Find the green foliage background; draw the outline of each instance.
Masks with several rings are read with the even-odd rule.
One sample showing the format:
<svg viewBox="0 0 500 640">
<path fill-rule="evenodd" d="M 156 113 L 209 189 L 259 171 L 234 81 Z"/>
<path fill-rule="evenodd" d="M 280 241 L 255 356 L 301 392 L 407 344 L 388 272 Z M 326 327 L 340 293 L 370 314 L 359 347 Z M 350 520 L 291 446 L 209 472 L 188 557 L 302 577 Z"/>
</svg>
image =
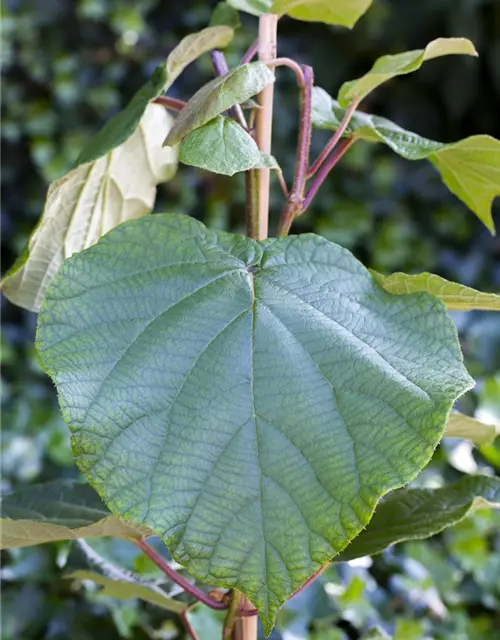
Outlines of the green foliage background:
<svg viewBox="0 0 500 640">
<path fill-rule="evenodd" d="M 24 245 L 41 212 L 47 184 L 69 169 L 86 141 L 124 104 L 181 37 L 208 24 L 212 3 L 193 0 L 5 0 L 3 9 L 2 174 L 2 272 L 8 268 Z M 371 625 L 380 624 L 399 640 L 426 639 L 476 640 L 500 638 L 500 519 L 498 513 L 480 512 L 435 540 L 401 545 L 370 561 L 332 566 L 320 580 L 289 603 L 280 616 L 276 638 L 323 640 L 358 639 Z M 420 47 L 439 35 L 471 37 L 481 55 L 478 60 L 457 57 L 434 61 L 412 76 L 397 79 L 376 91 L 362 106 L 425 136 L 447 142 L 480 132 L 500 138 L 500 2 L 493 0 L 376 0 L 373 7 L 353 31 L 283 19 L 279 52 L 315 66 L 316 82 L 334 96 L 341 83 L 366 71 L 377 56 Z M 357 143 L 320 192 L 309 212 L 296 224 L 295 231 L 313 230 L 351 249 L 368 266 L 383 272 L 428 270 L 483 290 L 500 291 L 500 242 L 441 184 L 437 173 L 428 163 L 406 163 L 382 147 Z M 64 572 L 87 565 L 78 548 L 60 544 L 3 553 L 3 639 L 182 638 L 176 619 L 138 602 L 116 602 L 61 578 Z M 65 427 L 60 417 L 53 388 L 36 363 L 32 344 L 36 317 L 3 301 L 3 490 L 33 482 L 76 475 Z M 243 230 L 243 176 L 228 179 L 181 167 L 174 181 L 160 188 L 156 210 L 188 213 L 219 229 Z M 462 399 L 460 409 L 471 414 L 478 409 L 500 417 L 500 336 L 498 316 L 491 312 L 454 313 L 470 373 L 478 380 L 477 388 Z M 447 440 L 417 482 L 433 486 L 457 479 L 466 470 L 500 474 L 500 445 L 471 451 L 467 444 Z M 293 77 L 284 69 L 277 88 L 274 153 L 289 178 L 293 168 L 296 134 L 297 94 Z M 155 570 L 127 543 L 101 541 L 94 545 L 103 555 L 148 576 Z M 170 94 L 184 99 L 212 77 L 209 57 L 205 57 L 178 81 Z M 229 50 L 229 62 L 235 64 L 255 34 L 256 20 L 248 15 Z M 196 613 L 201 639 L 216 637 L 209 612 Z M 273 185 L 273 221 L 279 211 L 280 194 Z M 324 138 L 318 134 L 313 146 L 318 151 Z M 495 208 L 497 227 L 500 223 L 498 202 Z"/>
</svg>

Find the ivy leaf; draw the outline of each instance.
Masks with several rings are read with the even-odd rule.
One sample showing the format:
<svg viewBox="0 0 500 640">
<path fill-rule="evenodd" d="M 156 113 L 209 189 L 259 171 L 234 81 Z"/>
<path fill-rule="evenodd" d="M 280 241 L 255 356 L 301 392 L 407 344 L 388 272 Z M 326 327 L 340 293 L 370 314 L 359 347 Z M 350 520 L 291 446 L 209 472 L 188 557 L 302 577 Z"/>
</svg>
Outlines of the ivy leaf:
<svg viewBox="0 0 500 640">
<path fill-rule="evenodd" d="M 357 79 L 344 83 L 341 88 L 338 97 L 339 104 L 344 107 L 354 101 L 360 101 L 376 88 L 385 82 L 397 76 L 407 74 L 419 69 L 425 61 L 446 55 L 462 54 L 476 56 L 478 55 L 471 41 L 464 38 L 439 38 L 431 42 L 423 49 L 414 50 L 394 55 L 387 55 L 378 59 L 368 73 Z"/>
<path fill-rule="evenodd" d="M 224 48 L 232 41 L 234 34 L 234 30 L 229 26 L 223 24 L 208 27 L 198 32 L 189 35 L 182 39 L 180 43 L 176 46 L 168 56 L 166 64 L 167 80 L 165 86 L 165 91 L 169 88 L 186 67 L 202 55 L 214 49 L 220 49 Z"/>
<path fill-rule="evenodd" d="M 180 162 L 220 174 L 231 176 L 236 173 L 256 167 L 261 162 L 261 155 L 255 140 L 238 124 L 229 117 L 218 116 L 218 117 L 199 128 L 192 131 L 184 138 L 179 147 L 179 158 Z"/>
<path fill-rule="evenodd" d="M 226 2 L 222 1 L 217 4 L 212 14 L 210 23 L 210 27 L 223 25 L 231 27 L 234 30 L 238 29 L 241 25 L 238 12 L 236 9 Z"/>
<path fill-rule="evenodd" d="M 248 13 L 252 15 L 259 16 L 270 12 L 272 0 L 228 0 L 228 4 L 237 9 L 244 12 Z"/>
<path fill-rule="evenodd" d="M 447 187 L 474 212 L 490 231 L 494 234 L 494 225 L 491 212 L 492 203 L 495 197 L 500 195 L 500 141 L 486 135 L 475 135 L 457 142 L 446 144 L 424 138 L 412 132 L 405 130 L 389 120 L 359 111 L 355 111 L 344 135 L 371 142 L 383 142 L 405 159 L 412 160 L 428 159 L 436 168 Z M 315 86 L 313 93 L 313 124 L 318 128 L 336 130 L 346 111 L 322 89 Z"/>
<path fill-rule="evenodd" d="M 487 445 L 492 443 L 495 439 L 497 435 L 497 429 L 495 425 L 491 424 L 487 424 L 478 420 L 457 412 L 450 413 L 444 434 L 444 437 L 468 439 L 478 445 Z"/>
<path fill-rule="evenodd" d="M 442 300 L 449 310 L 481 310 L 500 311 L 500 295 L 492 293 L 481 292 L 461 284 L 449 281 L 438 275 L 426 272 L 414 275 L 407 274 L 399 272 L 386 276 L 375 271 L 371 271 L 372 275 L 380 286 L 390 293 L 395 294 L 409 294 L 419 292 L 426 292 Z"/>
<path fill-rule="evenodd" d="M 117 537 L 130 539 L 139 538 L 152 532 L 148 528 L 126 522 L 111 514 L 103 502 L 90 486 L 72 481 L 59 480 L 29 487 L 5 496 L 2 500 L 1 539 L 0 549 L 31 546 L 61 540 L 96 537 Z"/>
<path fill-rule="evenodd" d="M 152 528 L 167 544 L 173 557 L 201 581 L 244 591 L 258 609 L 269 634 L 278 608 L 314 571 L 340 551 L 367 524 L 381 495 L 410 481 L 429 460 L 441 436 L 454 400 L 474 384 L 464 368 L 455 329 L 441 302 L 426 294 L 394 297 L 380 289 L 367 271 L 348 251 L 314 234 L 262 241 L 209 230 L 191 218 L 171 214 L 151 216 L 119 226 L 90 249 L 67 260 L 48 290 L 39 319 L 37 343 L 41 364 L 54 380 L 79 466 L 113 513 Z"/>
<path fill-rule="evenodd" d="M 175 172 L 177 164 L 177 153 L 171 149 L 162 149 L 160 142 L 170 129 L 172 119 L 161 106 L 149 104 L 146 108 L 137 128 L 123 144 L 112 148 L 102 157 L 78 166 L 70 172 L 50 185 L 41 219 L 31 236 L 24 251 L 2 281 L 2 289 L 6 297 L 15 304 L 35 312 L 39 311 L 48 284 L 64 260 L 73 254 L 92 245 L 104 234 L 121 222 L 143 216 L 150 212 L 155 201 L 157 184 L 168 180 Z M 103 150 L 111 143 L 112 135 L 105 134 L 100 143 L 84 154 L 84 158 L 94 156 L 98 148 Z"/>
<path fill-rule="evenodd" d="M 352 28 L 361 16 L 368 10 L 373 0 L 274 0 L 271 8 L 271 12 L 279 14 L 286 14 L 295 19 L 306 21 L 322 22 L 328 24 L 341 25 L 347 27 Z"/>
<path fill-rule="evenodd" d="M 274 74 L 263 62 L 255 62 L 238 66 L 222 76 L 216 78 L 202 87 L 188 102 L 176 118 L 172 127 L 164 143 L 167 146 L 173 146 L 179 143 L 189 132 L 202 126 L 236 104 L 240 103 L 257 94 L 266 86 L 274 81 Z"/>
<path fill-rule="evenodd" d="M 500 478 L 477 475 L 465 477 L 453 485 L 437 489 L 402 489 L 391 494 L 378 505 L 374 515 L 367 527 L 335 558 L 335 562 L 342 562 L 365 556 L 377 554 L 393 544 L 409 540 L 426 538 L 434 535 L 446 528 L 455 525 L 467 516 L 471 510 L 485 507 L 500 508 Z"/>
<path fill-rule="evenodd" d="M 100 595 L 115 598 L 121 600 L 139 599 L 146 602 L 175 613 L 181 613 L 187 610 L 187 605 L 171 598 L 159 587 L 155 583 L 139 579 L 130 575 L 129 577 L 125 576 L 121 579 L 111 578 L 92 571 L 79 570 L 66 575 L 65 578 L 82 581 L 90 581 L 102 587 L 99 591 Z"/>
</svg>

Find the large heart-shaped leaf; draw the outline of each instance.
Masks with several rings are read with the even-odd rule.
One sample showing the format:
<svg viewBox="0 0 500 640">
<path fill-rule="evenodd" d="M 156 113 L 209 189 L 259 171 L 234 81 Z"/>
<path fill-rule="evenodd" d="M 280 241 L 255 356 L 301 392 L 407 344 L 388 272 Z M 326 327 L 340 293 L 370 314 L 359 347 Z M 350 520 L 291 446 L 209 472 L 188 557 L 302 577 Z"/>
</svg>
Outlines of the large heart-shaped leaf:
<svg viewBox="0 0 500 640">
<path fill-rule="evenodd" d="M 370 71 L 361 77 L 344 83 L 339 91 L 338 100 L 341 106 L 345 106 L 354 101 L 358 102 L 376 88 L 385 82 L 397 76 L 408 74 L 419 69 L 424 62 L 442 56 L 459 54 L 477 56 L 473 43 L 464 38 L 439 38 L 429 43 L 424 49 L 409 51 L 394 55 L 386 55 L 377 60 Z"/>
<path fill-rule="evenodd" d="M 361 16 L 368 10 L 372 3 L 372 0 L 274 0 L 271 7 L 271 12 L 279 14 L 286 14 L 298 20 L 320 22 L 329 24 L 340 25 L 352 28 Z"/>
<path fill-rule="evenodd" d="M 394 294 L 407 294 L 419 292 L 427 292 L 443 301 L 447 308 L 451 310 L 481 310 L 500 311 L 500 295 L 492 293 L 485 293 L 455 282 L 449 281 L 438 275 L 426 272 L 412 275 L 399 272 L 387 275 L 372 271 L 372 275 L 381 286 L 387 291 Z"/>
<path fill-rule="evenodd" d="M 236 104 L 241 103 L 260 92 L 263 88 L 274 81 L 274 74 L 266 65 L 260 62 L 255 62 L 238 66 L 222 76 L 216 78 L 202 87 L 188 102 L 176 118 L 164 144 L 168 146 L 173 146 L 178 143 L 191 131 L 200 127 Z"/>
<path fill-rule="evenodd" d="M 314 571 L 341 550 L 366 525 L 380 496 L 414 477 L 430 457 L 442 434 L 452 402 L 473 384 L 463 365 L 455 329 L 441 302 L 426 294 L 394 297 L 378 287 L 369 273 L 348 251 L 314 234 L 258 242 L 242 236 L 209 231 L 200 223 L 184 216 L 156 215 L 128 223 L 106 235 L 97 245 L 67 261 L 51 284 L 40 315 L 37 343 L 42 365 L 55 381 L 79 466 L 113 512 L 151 527 L 164 539 L 174 557 L 200 580 L 244 591 L 260 611 L 268 633 L 278 608 Z"/>
<path fill-rule="evenodd" d="M 461 521 L 472 509 L 484 507 L 500 508 L 500 479 L 486 476 L 467 476 L 453 485 L 435 489 L 405 489 L 392 493 L 378 505 L 374 515 L 367 527 L 335 559 L 336 563 L 379 553 L 392 544 L 408 540 L 427 538 Z"/>
<path fill-rule="evenodd" d="M 5 496 L 2 501 L 1 538 L 0 549 L 30 546 L 61 540 L 96 537 L 140 538 L 151 532 L 145 527 L 127 523 L 112 515 L 97 494 L 90 486 L 70 481 L 55 481 L 29 487 Z"/>
<path fill-rule="evenodd" d="M 140 217 L 150 212 L 155 201 L 157 184 L 167 180 L 175 173 L 177 162 L 177 151 L 162 148 L 161 144 L 172 123 L 171 116 L 160 106 L 151 104 L 142 106 L 144 112 L 135 130 L 125 142 L 115 147 L 112 142 L 121 139 L 122 125 L 116 129 L 106 127 L 82 156 L 84 160 L 93 158 L 98 152 L 109 149 L 104 155 L 85 162 L 51 184 L 48 191 L 43 214 L 24 251 L 2 281 L 2 291 L 14 303 L 35 312 L 39 310 L 46 288 L 64 260 L 72 254 L 92 245 L 105 233 L 123 221 Z"/>
<path fill-rule="evenodd" d="M 93 571 L 81 570 L 68 573 L 65 578 L 82 581 L 90 581 L 103 588 L 99 591 L 100 595 L 115 598 L 121 600 L 129 600 L 137 598 L 166 610 L 176 613 L 181 613 L 187 609 L 188 605 L 170 598 L 162 589 L 153 582 L 139 579 L 125 574 L 121 579 L 114 577 L 105 576 Z"/>
<path fill-rule="evenodd" d="M 424 138 L 412 132 L 405 130 L 389 120 L 359 111 L 355 111 L 344 135 L 371 142 L 383 142 L 400 155 L 409 160 L 428 159 L 440 173 L 445 185 L 474 212 L 490 231 L 494 233 L 494 225 L 491 212 L 492 203 L 495 197 L 500 195 L 500 141 L 486 135 L 477 135 L 452 143 L 446 144 Z M 346 111 L 322 89 L 316 86 L 313 91 L 313 124 L 318 128 L 336 130 Z"/>
</svg>

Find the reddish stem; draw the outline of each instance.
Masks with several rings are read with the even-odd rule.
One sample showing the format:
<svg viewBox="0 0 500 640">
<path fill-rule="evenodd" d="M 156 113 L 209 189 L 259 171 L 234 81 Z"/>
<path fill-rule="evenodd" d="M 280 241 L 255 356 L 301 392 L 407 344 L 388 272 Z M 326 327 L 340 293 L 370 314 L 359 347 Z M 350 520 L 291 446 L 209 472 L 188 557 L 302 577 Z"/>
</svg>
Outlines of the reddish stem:
<svg viewBox="0 0 500 640">
<path fill-rule="evenodd" d="M 278 236 L 282 237 L 287 234 L 294 218 L 302 212 L 304 201 L 304 197 L 307 175 L 307 169 L 309 162 L 309 153 L 311 140 L 312 126 L 312 91 L 314 79 L 312 67 L 304 65 L 301 70 L 304 79 L 304 83 L 301 93 L 301 112 L 299 128 L 299 134 L 296 165 L 292 188 L 287 202 L 284 208 L 279 225 L 278 232 Z"/>
<path fill-rule="evenodd" d="M 346 138 L 340 141 L 331 155 L 318 172 L 313 181 L 306 195 L 301 213 L 305 212 L 309 206 L 314 196 L 330 172 L 347 150 L 354 144 L 355 140 L 354 138 Z"/>
<path fill-rule="evenodd" d="M 186 103 L 185 101 L 178 99 L 165 96 L 160 96 L 152 100 L 153 104 L 158 104 L 164 106 L 169 109 L 180 111 L 185 107 Z"/>
<path fill-rule="evenodd" d="M 248 63 L 254 58 L 258 51 L 259 43 L 259 41 L 260 40 L 256 39 L 249 48 L 242 58 L 240 64 L 244 64 Z"/>
<path fill-rule="evenodd" d="M 303 72 L 303 68 L 296 62 L 292 58 L 281 57 L 273 60 L 268 66 L 273 67 L 285 66 L 291 69 L 295 74 L 297 79 L 297 83 L 300 88 L 303 89 L 305 85 L 305 80 Z"/>
<path fill-rule="evenodd" d="M 223 52 L 214 49 L 210 54 L 215 72 L 217 76 L 222 76 L 229 72 L 229 68 L 225 56 Z M 229 111 L 231 117 L 239 123 L 244 129 L 248 128 L 246 120 L 240 105 L 236 103 Z"/>
<path fill-rule="evenodd" d="M 196 632 L 190 622 L 186 611 L 180 613 L 180 617 L 182 621 L 186 631 L 191 640 L 199 640 L 198 636 L 197 636 Z"/>
<path fill-rule="evenodd" d="M 348 126 L 354 112 L 360 102 L 356 101 L 350 104 L 347 109 L 341 122 L 332 137 L 318 157 L 309 170 L 308 169 L 307 177 L 312 177 L 318 170 L 337 144 L 341 138 Z"/>
<path fill-rule="evenodd" d="M 168 576 L 170 580 L 182 587 L 185 591 L 194 597 L 199 601 L 216 610 L 223 610 L 227 609 L 227 604 L 212 600 L 209 596 L 192 584 L 171 568 L 167 561 L 142 539 L 134 541 L 135 543 L 154 563 L 158 567 Z"/>
</svg>

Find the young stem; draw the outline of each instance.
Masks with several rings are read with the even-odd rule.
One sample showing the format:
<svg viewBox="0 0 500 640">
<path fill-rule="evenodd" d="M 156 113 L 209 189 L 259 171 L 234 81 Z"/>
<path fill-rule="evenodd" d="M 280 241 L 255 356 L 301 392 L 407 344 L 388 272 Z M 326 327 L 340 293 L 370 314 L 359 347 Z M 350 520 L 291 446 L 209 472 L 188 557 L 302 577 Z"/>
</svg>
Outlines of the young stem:
<svg viewBox="0 0 500 640">
<path fill-rule="evenodd" d="M 178 111 L 182 110 L 185 106 L 186 102 L 182 100 L 165 96 L 160 96 L 151 101 L 155 104 L 158 104 L 172 110 Z"/>
<path fill-rule="evenodd" d="M 256 39 L 249 48 L 242 58 L 240 63 L 243 64 L 249 63 L 255 56 L 257 54 L 259 45 L 259 41 L 260 40 Z"/>
<path fill-rule="evenodd" d="M 301 91 L 301 109 L 297 155 L 295 173 L 292 188 L 288 199 L 284 207 L 278 229 L 278 237 L 286 236 L 292 224 L 293 219 L 302 212 L 309 160 L 309 153 L 311 140 L 312 124 L 312 91 L 314 78 L 312 68 L 305 65 L 302 68 L 302 74 L 304 81 Z"/>
<path fill-rule="evenodd" d="M 250 217 L 247 226 L 250 236 L 256 239 L 266 239 L 268 234 L 269 199 L 270 177 L 270 169 L 256 169 L 249 172 L 252 176 L 250 179 L 257 195 L 257 201 L 253 203 L 252 210 L 248 212 Z M 271 150 L 272 123 L 274 86 L 272 82 L 264 88 L 257 98 L 261 108 L 257 111 L 256 122 L 256 141 L 259 148 L 262 152 L 269 154 Z M 278 16 L 274 14 L 263 14 L 259 20 L 259 41 L 258 48 L 259 60 L 265 63 L 271 63 L 276 57 L 277 27 Z"/>
<path fill-rule="evenodd" d="M 164 572 L 171 581 L 179 585 L 188 593 L 194 597 L 199 601 L 214 609 L 223 610 L 228 607 L 225 603 L 216 601 L 212 599 L 205 593 L 189 582 L 169 566 L 162 556 L 155 551 L 151 546 L 147 544 L 145 540 L 141 539 L 135 541 L 136 546 L 142 550 L 154 563 L 154 564 Z"/>
</svg>

